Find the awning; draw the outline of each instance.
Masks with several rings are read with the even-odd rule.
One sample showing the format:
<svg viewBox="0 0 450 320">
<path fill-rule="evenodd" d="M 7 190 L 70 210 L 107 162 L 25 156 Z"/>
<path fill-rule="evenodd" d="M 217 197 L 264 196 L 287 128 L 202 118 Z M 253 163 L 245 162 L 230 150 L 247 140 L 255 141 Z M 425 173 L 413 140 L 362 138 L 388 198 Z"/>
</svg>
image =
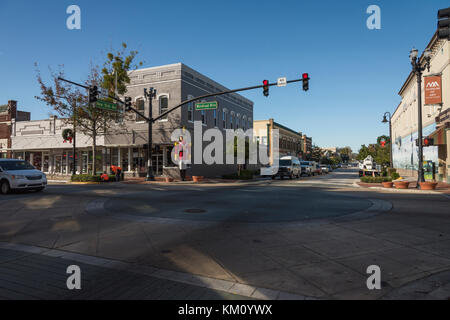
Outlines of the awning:
<svg viewBox="0 0 450 320">
<path fill-rule="evenodd" d="M 449 130 L 450 130 L 450 122 L 446 122 L 443 126 L 439 127 L 432 133 L 428 135 L 428 137 L 434 139 L 434 145 L 445 145 L 446 143 L 446 131 Z"/>
</svg>

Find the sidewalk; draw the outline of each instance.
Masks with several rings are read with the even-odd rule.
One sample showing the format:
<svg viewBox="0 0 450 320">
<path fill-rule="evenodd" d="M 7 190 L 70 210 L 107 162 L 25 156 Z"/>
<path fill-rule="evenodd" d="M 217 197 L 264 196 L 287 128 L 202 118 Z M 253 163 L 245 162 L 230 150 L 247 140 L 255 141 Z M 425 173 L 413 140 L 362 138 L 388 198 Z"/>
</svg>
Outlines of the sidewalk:
<svg viewBox="0 0 450 320">
<path fill-rule="evenodd" d="M 222 291 L 164 279 L 148 275 L 105 267 L 97 266 L 91 264 L 39 254 L 0 248 L 0 299 L 28 300 L 43 299 L 83 300 L 88 299 L 118 299 L 125 300 L 132 299 L 171 300 L 247 300 L 251 298 Z M 66 283 L 70 274 L 66 273 L 67 267 L 71 265 L 76 265 L 80 267 L 81 273 L 81 290 L 68 290 Z"/>
</svg>

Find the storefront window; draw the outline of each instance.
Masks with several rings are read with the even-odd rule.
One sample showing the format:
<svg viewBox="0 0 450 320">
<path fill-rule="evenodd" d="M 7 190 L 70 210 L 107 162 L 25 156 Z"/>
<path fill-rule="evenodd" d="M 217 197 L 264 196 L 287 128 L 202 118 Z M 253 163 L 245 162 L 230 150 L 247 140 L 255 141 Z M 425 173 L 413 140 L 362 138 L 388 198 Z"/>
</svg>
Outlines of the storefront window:
<svg viewBox="0 0 450 320">
<path fill-rule="evenodd" d="M 120 156 L 121 154 L 121 162 L 123 171 L 128 171 L 128 149 L 126 148 L 122 148 L 121 151 Z"/>
<path fill-rule="evenodd" d="M 43 172 L 49 172 L 49 154 L 45 153 L 47 154 L 44 154 L 43 161 Z"/>
</svg>

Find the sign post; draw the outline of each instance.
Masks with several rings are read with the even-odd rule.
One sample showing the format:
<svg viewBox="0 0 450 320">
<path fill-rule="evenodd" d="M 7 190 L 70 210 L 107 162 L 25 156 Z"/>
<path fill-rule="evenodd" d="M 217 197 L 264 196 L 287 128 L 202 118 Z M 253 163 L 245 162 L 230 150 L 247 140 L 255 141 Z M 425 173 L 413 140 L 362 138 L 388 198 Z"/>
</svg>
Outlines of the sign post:
<svg viewBox="0 0 450 320">
<path fill-rule="evenodd" d="M 96 108 L 108 111 L 116 112 L 118 111 L 117 104 L 103 100 L 98 100 L 95 102 L 95 106 Z"/>
<path fill-rule="evenodd" d="M 441 76 L 428 76 L 424 77 L 425 87 L 424 89 L 425 93 L 425 105 L 442 104 Z"/>
<path fill-rule="evenodd" d="M 287 85 L 287 81 L 286 77 L 281 77 L 277 79 L 277 86 L 279 87 L 283 87 Z"/>
<path fill-rule="evenodd" d="M 195 105 L 195 109 L 198 110 L 213 110 L 218 108 L 218 103 L 217 101 L 214 101 L 210 102 L 204 102 L 196 103 Z"/>
</svg>

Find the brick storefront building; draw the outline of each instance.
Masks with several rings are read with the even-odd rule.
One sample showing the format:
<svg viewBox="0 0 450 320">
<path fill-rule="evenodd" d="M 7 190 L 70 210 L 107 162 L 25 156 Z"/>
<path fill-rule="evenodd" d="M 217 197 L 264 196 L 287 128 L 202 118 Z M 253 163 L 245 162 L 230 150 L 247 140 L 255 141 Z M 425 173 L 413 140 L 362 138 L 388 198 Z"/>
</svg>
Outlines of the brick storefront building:
<svg viewBox="0 0 450 320">
<path fill-rule="evenodd" d="M 9 100 L 7 105 L 0 105 L 0 158 L 12 158 L 11 143 L 11 138 L 12 120 L 19 121 L 30 121 L 30 112 L 17 111 L 17 101 Z"/>
</svg>

